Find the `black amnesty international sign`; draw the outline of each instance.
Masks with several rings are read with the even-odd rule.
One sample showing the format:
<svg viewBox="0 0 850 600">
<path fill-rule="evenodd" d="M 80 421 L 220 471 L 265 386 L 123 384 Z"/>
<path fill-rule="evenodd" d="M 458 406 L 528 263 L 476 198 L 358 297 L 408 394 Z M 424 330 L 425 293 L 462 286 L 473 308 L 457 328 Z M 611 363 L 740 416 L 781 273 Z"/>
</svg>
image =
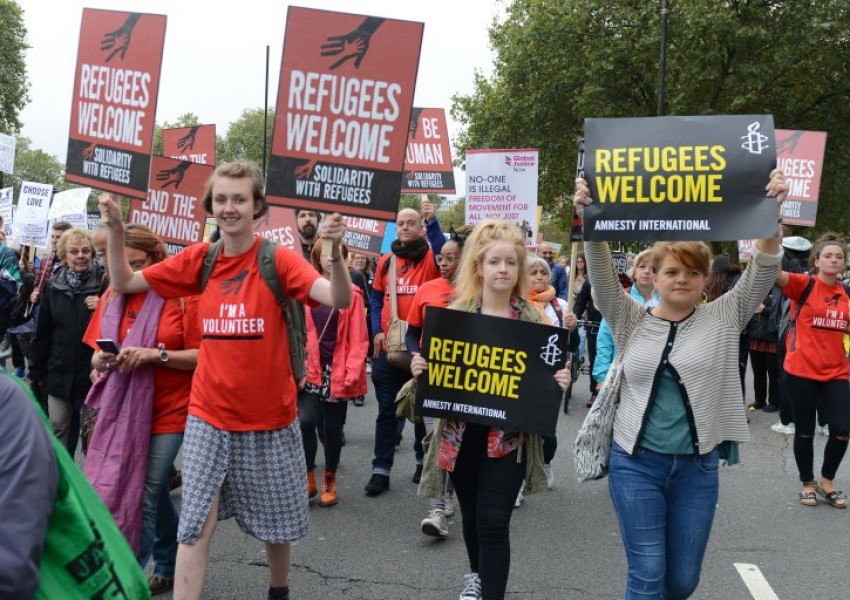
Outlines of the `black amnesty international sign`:
<svg viewBox="0 0 850 600">
<path fill-rule="evenodd" d="M 429 367 L 419 378 L 416 393 L 416 414 L 453 419 L 550 436 L 554 435 L 562 392 L 554 378 L 555 372 L 564 367 L 567 354 L 569 332 L 565 329 L 522 321 L 432 307 L 427 307 L 424 324 L 422 351 Z"/>
<path fill-rule="evenodd" d="M 764 195 L 771 170 L 776 166 L 776 147 L 772 115 L 734 115 L 705 117 L 664 117 L 609 119 L 585 119 L 584 169 L 594 202 L 584 211 L 584 240 L 652 241 L 659 240 L 733 240 L 775 236 L 777 211 L 775 200 Z"/>
</svg>

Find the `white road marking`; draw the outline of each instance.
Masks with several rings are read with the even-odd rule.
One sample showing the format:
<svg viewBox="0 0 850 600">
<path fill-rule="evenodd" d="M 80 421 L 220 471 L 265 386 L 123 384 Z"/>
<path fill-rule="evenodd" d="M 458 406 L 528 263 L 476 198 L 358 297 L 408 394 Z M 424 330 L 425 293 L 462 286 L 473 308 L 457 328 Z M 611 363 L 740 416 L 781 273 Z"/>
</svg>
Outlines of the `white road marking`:
<svg viewBox="0 0 850 600">
<path fill-rule="evenodd" d="M 780 600 L 758 567 L 754 564 L 740 563 L 734 563 L 734 565 L 750 592 L 754 600 Z"/>
</svg>

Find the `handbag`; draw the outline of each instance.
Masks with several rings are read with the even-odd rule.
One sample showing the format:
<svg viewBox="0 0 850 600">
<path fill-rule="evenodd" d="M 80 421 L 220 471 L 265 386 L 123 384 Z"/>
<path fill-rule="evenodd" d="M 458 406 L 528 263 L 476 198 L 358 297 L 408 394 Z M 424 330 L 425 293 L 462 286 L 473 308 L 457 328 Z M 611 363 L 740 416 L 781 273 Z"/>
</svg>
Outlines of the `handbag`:
<svg viewBox="0 0 850 600">
<path fill-rule="evenodd" d="M 397 368 L 409 371 L 412 357 L 405 344 L 405 336 L 408 325 L 406 321 L 399 319 L 397 301 L 396 256 L 392 255 L 390 259 L 390 266 L 389 270 L 390 278 L 389 282 L 390 290 L 390 319 L 386 337 L 387 353 L 387 359 L 389 363 Z"/>
<path fill-rule="evenodd" d="M 623 350 L 619 352 L 612 363 L 602 387 L 578 432 L 574 445 L 575 468 L 579 482 L 602 479 L 607 475 L 612 443 L 614 421 L 620 398 L 619 392 L 624 368 L 623 359 L 642 322 L 642 315 L 633 329 Z"/>
</svg>

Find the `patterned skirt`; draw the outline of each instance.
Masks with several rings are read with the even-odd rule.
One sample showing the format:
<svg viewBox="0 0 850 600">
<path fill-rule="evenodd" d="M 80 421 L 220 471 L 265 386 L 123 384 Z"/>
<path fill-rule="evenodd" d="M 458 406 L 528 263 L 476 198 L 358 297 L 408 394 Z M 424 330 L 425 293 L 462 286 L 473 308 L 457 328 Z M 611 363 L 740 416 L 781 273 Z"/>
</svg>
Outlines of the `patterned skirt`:
<svg viewBox="0 0 850 600">
<path fill-rule="evenodd" d="M 279 430 L 265 431 L 233 432 L 220 430 L 199 418 L 189 414 L 184 439 L 183 500 L 178 532 L 178 542 L 194 546 L 209 514 L 214 497 L 219 492 L 218 520 L 235 517 L 242 531 L 262 541 L 276 544 L 293 542 L 306 536 L 308 529 L 308 503 L 304 452 L 298 420 Z"/>
</svg>

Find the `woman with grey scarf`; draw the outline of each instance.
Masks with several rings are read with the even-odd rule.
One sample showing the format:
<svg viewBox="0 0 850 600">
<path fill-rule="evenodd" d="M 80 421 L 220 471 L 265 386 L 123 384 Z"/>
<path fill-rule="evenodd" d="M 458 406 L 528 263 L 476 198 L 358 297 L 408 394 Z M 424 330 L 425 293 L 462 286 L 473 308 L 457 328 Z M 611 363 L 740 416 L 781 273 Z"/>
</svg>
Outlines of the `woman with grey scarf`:
<svg viewBox="0 0 850 600">
<path fill-rule="evenodd" d="M 81 342 L 99 298 L 97 292 L 103 269 L 99 263 L 93 260 L 95 251 L 89 231 L 81 229 L 70 229 L 63 234 L 58 243 L 57 254 L 63 265 L 51 279 L 41 300 L 35 337 L 32 341 L 29 378 L 32 386 L 47 394 L 49 418 L 56 434 L 73 456 L 79 436 L 79 412 L 91 385 L 90 377 L 92 349 Z"/>
</svg>

